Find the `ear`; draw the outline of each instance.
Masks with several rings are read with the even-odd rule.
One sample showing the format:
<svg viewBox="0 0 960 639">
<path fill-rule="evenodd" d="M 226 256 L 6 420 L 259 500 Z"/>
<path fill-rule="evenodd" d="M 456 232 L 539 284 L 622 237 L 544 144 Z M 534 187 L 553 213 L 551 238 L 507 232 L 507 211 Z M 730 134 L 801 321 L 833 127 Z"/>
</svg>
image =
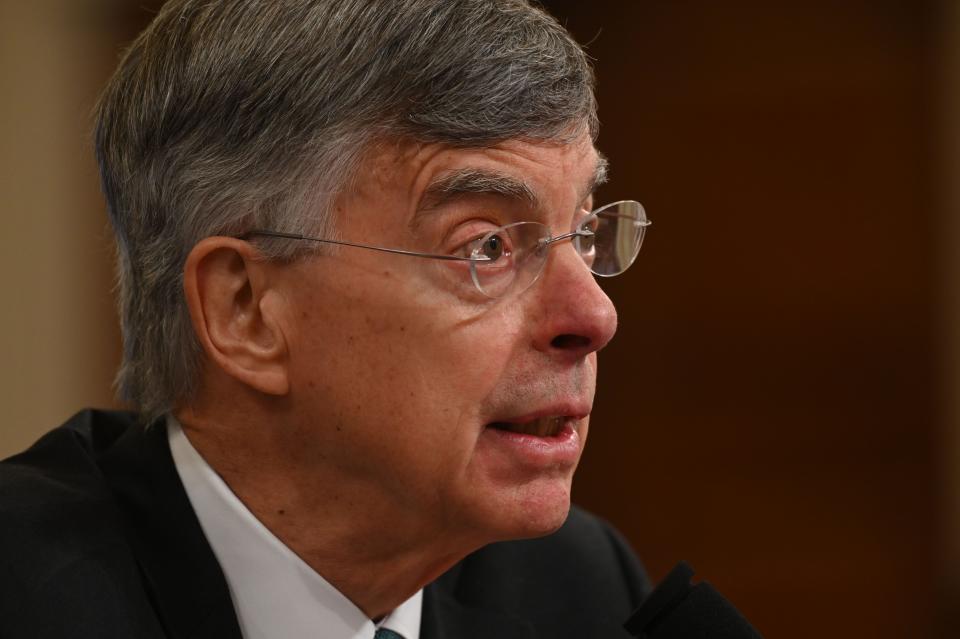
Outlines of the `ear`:
<svg viewBox="0 0 960 639">
<path fill-rule="evenodd" d="M 287 343 L 282 329 L 280 297 L 271 287 L 268 264 L 259 259 L 255 248 L 248 243 L 235 238 L 217 236 L 203 239 L 193 248 L 187 258 L 184 271 L 184 290 L 194 330 L 207 357 L 228 375 L 262 393 L 282 396 L 289 392 L 289 378 L 287 368 Z"/>
</svg>

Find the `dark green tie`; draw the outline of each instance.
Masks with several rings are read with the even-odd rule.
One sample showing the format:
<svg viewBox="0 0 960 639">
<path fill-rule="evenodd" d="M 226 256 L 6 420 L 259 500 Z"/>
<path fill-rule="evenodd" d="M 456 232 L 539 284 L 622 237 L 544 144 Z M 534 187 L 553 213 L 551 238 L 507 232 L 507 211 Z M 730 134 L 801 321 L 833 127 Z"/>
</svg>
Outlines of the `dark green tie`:
<svg viewBox="0 0 960 639">
<path fill-rule="evenodd" d="M 385 628 L 381 628 L 375 632 L 374 639 L 404 639 L 401 635 L 391 630 Z"/>
</svg>

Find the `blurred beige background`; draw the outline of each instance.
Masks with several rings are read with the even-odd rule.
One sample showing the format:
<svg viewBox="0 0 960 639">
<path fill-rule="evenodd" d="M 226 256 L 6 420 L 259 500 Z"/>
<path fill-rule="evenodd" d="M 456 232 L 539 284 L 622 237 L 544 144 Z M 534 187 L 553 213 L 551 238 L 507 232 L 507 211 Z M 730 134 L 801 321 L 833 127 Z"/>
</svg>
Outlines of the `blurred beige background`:
<svg viewBox="0 0 960 639">
<path fill-rule="evenodd" d="M 685 559 L 736 603 L 767 637 L 955 638 L 960 628 L 960 7 L 958 0 L 672 1 L 545 1 L 589 48 L 596 61 L 603 128 L 599 145 L 613 162 L 613 179 L 600 198 L 639 197 L 655 221 L 647 245 L 630 274 L 606 284 L 620 311 L 620 334 L 601 358 L 601 381 L 589 447 L 578 478 L 575 498 L 623 529 L 657 580 L 679 559 Z M 123 46 L 148 20 L 157 0 L 0 0 L 0 236 L 4 240 L 0 258 L 0 393 L 7 411 L 0 429 L 0 457 L 16 452 L 83 406 L 112 406 L 111 383 L 120 348 L 113 306 L 110 239 L 90 146 L 90 111 Z"/>
<path fill-rule="evenodd" d="M 18 450 L 83 406 L 111 404 L 111 378 L 120 353 L 113 305 L 109 236 L 93 160 L 90 131 L 92 105 L 118 53 L 115 7 L 101 0 L 0 0 L 0 164 L 0 237 L 4 238 L 0 258 L 0 288 L 3 298 L 0 314 L 0 384 L 6 415 L 0 430 L 0 456 Z"/>
</svg>

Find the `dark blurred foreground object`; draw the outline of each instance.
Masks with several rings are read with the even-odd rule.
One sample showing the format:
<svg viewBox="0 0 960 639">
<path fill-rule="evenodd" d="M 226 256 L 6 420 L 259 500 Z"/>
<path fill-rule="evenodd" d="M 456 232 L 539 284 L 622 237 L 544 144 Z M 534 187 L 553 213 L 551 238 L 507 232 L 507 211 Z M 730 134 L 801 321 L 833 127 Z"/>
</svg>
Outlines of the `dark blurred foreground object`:
<svg viewBox="0 0 960 639">
<path fill-rule="evenodd" d="M 688 564 L 680 562 L 645 600 L 641 606 L 626 623 L 625 627 L 633 636 L 643 639 L 763 639 L 760 635 L 734 607 L 707 582 L 701 582 L 694 586 L 690 582 L 694 572 Z"/>
</svg>

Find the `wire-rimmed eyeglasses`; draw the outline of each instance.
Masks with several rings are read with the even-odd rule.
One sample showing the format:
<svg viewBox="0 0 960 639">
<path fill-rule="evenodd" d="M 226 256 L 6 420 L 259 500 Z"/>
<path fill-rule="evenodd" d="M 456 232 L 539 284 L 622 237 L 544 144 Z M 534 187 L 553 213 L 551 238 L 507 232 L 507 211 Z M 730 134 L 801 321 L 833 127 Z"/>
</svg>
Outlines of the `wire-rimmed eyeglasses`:
<svg viewBox="0 0 960 639">
<path fill-rule="evenodd" d="M 498 227 L 466 243 L 453 254 L 425 253 L 260 229 L 249 231 L 242 238 L 257 236 L 316 242 L 373 250 L 415 257 L 468 263 L 473 284 L 484 295 L 493 298 L 503 297 L 509 292 L 521 293 L 534 283 L 543 271 L 551 247 L 562 241 L 569 240 L 593 274 L 603 277 L 617 276 L 627 270 L 638 254 L 647 228 L 651 223 L 642 205 L 633 199 L 611 203 L 596 209 L 578 222 L 571 232 L 552 237 L 549 227 L 539 222 L 517 222 Z"/>
</svg>

